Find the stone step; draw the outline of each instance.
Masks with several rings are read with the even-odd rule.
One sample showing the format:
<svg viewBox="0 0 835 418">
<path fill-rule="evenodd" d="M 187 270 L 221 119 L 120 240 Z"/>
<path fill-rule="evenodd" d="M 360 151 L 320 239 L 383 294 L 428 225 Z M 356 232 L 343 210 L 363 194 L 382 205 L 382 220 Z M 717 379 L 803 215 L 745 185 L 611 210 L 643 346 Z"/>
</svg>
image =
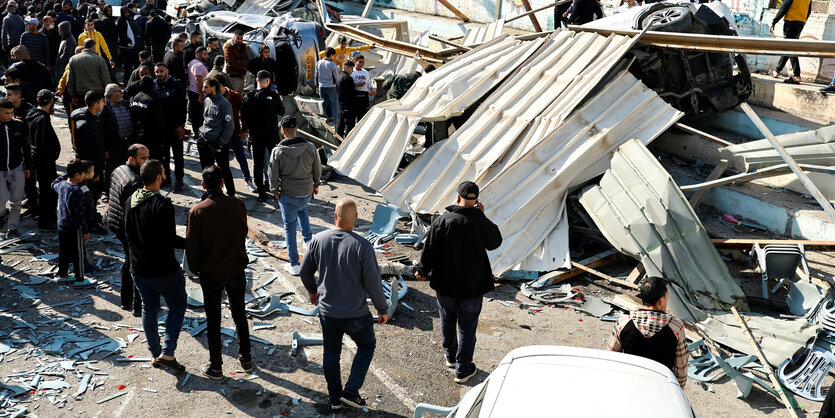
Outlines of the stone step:
<svg viewBox="0 0 835 418">
<path fill-rule="evenodd" d="M 796 85 L 784 83 L 782 79 L 776 79 L 768 75 L 752 74 L 754 92 L 748 100 L 750 104 L 783 111 L 789 114 L 824 124 L 832 123 L 835 119 L 835 94 L 824 94 L 819 91 L 825 85 L 809 83 L 803 83 Z"/>
</svg>

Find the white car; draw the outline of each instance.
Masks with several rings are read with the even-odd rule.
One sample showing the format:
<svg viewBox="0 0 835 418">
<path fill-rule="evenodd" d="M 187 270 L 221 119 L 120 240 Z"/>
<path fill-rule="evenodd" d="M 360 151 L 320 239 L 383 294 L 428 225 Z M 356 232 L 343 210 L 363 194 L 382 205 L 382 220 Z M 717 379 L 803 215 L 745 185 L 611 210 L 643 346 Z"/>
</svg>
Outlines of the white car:
<svg viewBox="0 0 835 418">
<path fill-rule="evenodd" d="M 457 406 L 449 408 L 425 404 L 417 405 L 414 418 L 422 417 L 424 413 L 444 414 L 450 417 L 531 417 L 554 416 L 577 417 L 661 417 L 666 418 L 695 416 L 689 402 L 671 371 L 660 363 L 633 355 L 593 349 L 559 346 L 528 346 L 515 349 L 508 353 L 486 380 L 466 393 Z"/>
</svg>

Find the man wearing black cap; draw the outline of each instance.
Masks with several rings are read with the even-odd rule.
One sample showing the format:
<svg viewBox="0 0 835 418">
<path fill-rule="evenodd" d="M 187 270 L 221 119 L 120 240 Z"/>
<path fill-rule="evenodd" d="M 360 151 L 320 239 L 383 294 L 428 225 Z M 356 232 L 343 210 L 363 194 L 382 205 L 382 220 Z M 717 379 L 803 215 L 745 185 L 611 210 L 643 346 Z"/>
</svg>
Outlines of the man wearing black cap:
<svg viewBox="0 0 835 418">
<path fill-rule="evenodd" d="M 30 110 L 27 116 L 29 139 L 32 149 L 32 156 L 39 189 L 39 210 L 38 225 L 39 229 L 50 230 L 57 230 L 57 195 L 51 186 L 52 181 L 57 178 L 56 163 L 61 151 L 60 143 L 52 125 L 50 115 L 54 113 L 54 95 L 49 89 L 43 89 L 38 92 L 37 97 L 38 107 Z"/>
<path fill-rule="evenodd" d="M 484 205 L 478 202 L 479 188 L 474 182 L 466 181 L 459 185 L 456 204 L 446 208 L 446 212 L 433 221 L 428 233 L 416 274 L 419 280 L 430 280 L 430 287 L 436 291 L 441 324 L 442 343 L 446 357 L 446 367 L 455 369 L 455 383 L 463 383 L 470 379 L 477 371 L 473 361 L 478 320 L 482 305 L 482 295 L 493 289 L 493 277 L 487 251 L 496 249 L 501 245 L 502 239 L 499 228 L 484 215 Z"/>
<path fill-rule="evenodd" d="M 289 264 L 285 265 L 284 270 L 293 275 L 298 276 L 300 271 L 297 247 L 296 234 L 297 226 L 301 226 L 304 243 L 308 243 L 312 237 L 306 205 L 318 191 L 321 174 L 321 163 L 315 146 L 302 138 L 297 137 L 297 122 L 295 118 L 286 115 L 281 121 L 281 133 L 284 138 L 272 152 L 269 164 L 269 177 L 271 191 L 279 202 L 283 221 L 288 252 Z"/>
</svg>

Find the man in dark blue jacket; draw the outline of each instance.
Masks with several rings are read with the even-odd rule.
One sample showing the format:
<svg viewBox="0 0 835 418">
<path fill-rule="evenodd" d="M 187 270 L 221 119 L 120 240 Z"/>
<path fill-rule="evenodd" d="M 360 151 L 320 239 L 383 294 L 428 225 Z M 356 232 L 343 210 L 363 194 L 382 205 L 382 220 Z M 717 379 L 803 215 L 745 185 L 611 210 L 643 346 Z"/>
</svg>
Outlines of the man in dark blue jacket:
<svg viewBox="0 0 835 418">
<path fill-rule="evenodd" d="M 484 205 L 478 202 L 479 188 L 474 182 L 466 181 L 459 185 L 456 205 L 446 207 L 447 211 L 433 222 L 428 233 L 416 275 L 419 280 L 430 279 L 430 287 L 436 291 L 441 323 L 442 344 L 446 355 L 446 367 L 456 369 L 455 383 L 464 383 L 476 373 L 477 369 L 472 360 L 476 341 L 476 330 L 482 305 L 482 295 L 494 288 L 492 271 L 487 251 L 496 249 L 501 245 L 502 239 L 499 228 L 484 215 Z"/>
<path fill-rule="evenodd" d="M 22 121 L 14 119 L 14 105 L 7 99 L 0 99 L 0 215 L 6 215 L 6 203 L 11 201 L 11 210 L 8 215 L 6 230 L 7 238 L 17 236 L 17 228 L 21 212 L 21 202 L 24 190 L 25 178 L 29 178 L 32 165 L 31 156 L 31 149 L 27 137 L 27 131 L 25 125 Z"/>
</svg>

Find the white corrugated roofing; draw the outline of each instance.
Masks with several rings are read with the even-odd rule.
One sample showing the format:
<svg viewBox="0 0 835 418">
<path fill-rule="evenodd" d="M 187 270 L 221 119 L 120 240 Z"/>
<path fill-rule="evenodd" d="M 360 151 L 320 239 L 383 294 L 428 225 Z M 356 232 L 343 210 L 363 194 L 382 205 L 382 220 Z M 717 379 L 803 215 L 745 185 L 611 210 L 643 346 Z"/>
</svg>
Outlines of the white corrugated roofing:
<svg viewBox="0 0 835 418">
<path fill-rule="evenodd" d="M 776 136 L 778 141 L 798 163 L 825 165 L 835 165 L 835 124 L 815 130 L 804 131 Z M 726 149 L 735 155 L 743 157 L 748 170 L 785 163 L 770 143 L 765 139 L 730 146 Z"/>
<path fill-rule="evenodd" d="M 460 114 L 501 82 L 522 63 L 542 44 L 543 40 L 519 41 L 509 36 L 503 36 L 463 55 L 418 79 L 406 94 L 399 100 L 390 100 L 373 107 L 351 132 L 329 161 L 330 165 L 346 175 L 374 189 L 381 189 L 394 175 L 416 125 L 419 121 L 444 120 Z"/>
<path fill-rule="evenodd" d="M 502 35 L 505 21 L 502 18 L 485 25 L 479 25 L 469 29 L 462 40 L 462 44 L 466 46 L 475 45 L 497 38 Z"/>
<path fill-rule="evenodd" d="M 583 192 L 580 201 L 602 233 L 619 251 L 641 260 L 647 275 L 667 278 L 684 292 L 671 292 L 671 301 L 681 296 L 684 302 L 703 309 L 728 311 L 732 305 L 747 310 L 746 296 L 732 277 L 691 206 L 670 175 L 642 143 L 634 140 L 622 145 L 611 160 L 611 167 L 601 179 L 600 184 Z M 684 305 L 671 302 L 670 312 L 686 319 L 692 318 Z"/>
</svg>

